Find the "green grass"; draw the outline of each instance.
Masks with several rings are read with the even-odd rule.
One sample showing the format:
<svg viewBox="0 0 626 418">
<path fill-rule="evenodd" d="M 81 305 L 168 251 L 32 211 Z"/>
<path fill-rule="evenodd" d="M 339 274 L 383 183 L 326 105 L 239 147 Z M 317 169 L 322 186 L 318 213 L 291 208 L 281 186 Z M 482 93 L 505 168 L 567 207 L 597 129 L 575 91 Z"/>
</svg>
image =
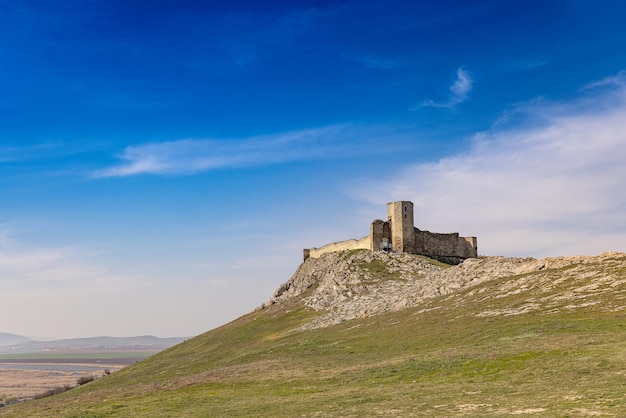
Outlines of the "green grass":
<svg viewBox="0 0 626 418">
<path fill-rule="evenodd" d="M 350 259 L 351 258 L 355 255 L 359 253 L 365 252 L 365 251 L 369 252 L 369 250 L 363 249 L 351 249 L 353 250 L 348 250 L 344 251 L 343 259 L 346 260 Z"/>
<path fill-rule="evenodd" d="M 414 255 L 417 257 L 425 260 L 437 266 L 444 268 L 448 268 L 452 267 L 452 265 L 436 260 L 430 258 L 422 255 Z"/>
<path fill-rule="evenodd" d="M 349 416 L 508 416 L 512 415 L 556 417 L 601 414 L 605 416 L 626 416 L 626 312 L 605 312 L 594 306 L 549 314 L 538 312 L 512 316 L 480 317 L 476 315 L 487 308 L 506 308 L 524 302 L 518 294 L 496 299 L 469 293 L 481 287 L 494 288 L 507 280 L 498 280 L 461 292 L 454 297 L 444 296 L 429 301 L 426 306 L 432 310 L 421 312 L 424 306 L 344 323 L 328 328 L 295 332 L 297 328 L 314 318 L 318 313 L 296 305 L 274 306 L 253 313 L 96 381 L 59 395 L 0 409 L 0 416 L 57 417 L 111 417 L 142 416 L 150 417 L 263 416 Z M 616 298 L 616 293 L 606 293 L 607 300 Z M 464 298 L 461 306 L 455 301 Z"/>
</svg>

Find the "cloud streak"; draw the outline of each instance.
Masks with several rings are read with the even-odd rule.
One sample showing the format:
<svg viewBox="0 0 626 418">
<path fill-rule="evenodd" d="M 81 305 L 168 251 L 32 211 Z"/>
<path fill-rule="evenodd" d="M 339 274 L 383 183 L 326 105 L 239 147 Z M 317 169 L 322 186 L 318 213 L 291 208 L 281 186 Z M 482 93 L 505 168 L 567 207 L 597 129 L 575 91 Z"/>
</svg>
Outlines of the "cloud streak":
<svg viewBox="0 0 626 418">
<path fill-rule="evenodd" d="M 375 145 L 386 135 L 376 128 L 367 129 L 344 125 L 334 126 L 238 139 L 187 139 L 130 146 L 126 147 L 119 157 L 121 164 L 94 172 L 94 177 L 120 177 L 143 174 L 174 175 L 187 175 L 216 169 L 260 166 L 295 161 L 325 158 L 339 158 L 357 155 L 369 152 L 380 152 L 381 147 Z"/>
<path fill-rule="evenodd" d="M 13 240 L 8 232 L 0 230 L 0 277 L 4 277 L 0 289 L 2 293 L 26 287 L 36 288 L 41 290 L 65 292 L 69 289 L 82 289 L 114 286 L 118 288 L 128 287 L 132 281 L 129 276 L 122 277 L 112 274 L 102 267 L 98 267 L 85 261 L 88 257 L 68 248 L 37 248 L 24 245 Z"/>
<path fill-rule="evenodd" d="M 431 99 L 427 99 L 422 102 L 421 106 L 424 107 L 453 108 L 459 104 L 467 100 L 470 92 L 473 86 L 473 81 L 468 72 L 461 68 L 457 69 L 456 79 L 450 87 L 449 90 L 448 100 L 444 102 L 436 102 Z M 411 110 L 418 110 L 414 106 Z"/>
<path fill-rule="evenodd" d="M 50 159 L 82 152 L 85 147 L 77 144 L 70 144 L 55 142 L 44 143 L 24 146 L 4 145 L 0 146 L 0 163 L 20 161 L 39 160 Z"/>
<path fill-rule="evenodd" d="M 412 199 L 415 205 L 417 227 L 443 232 L 451 230 L 478 235 L 481 253 L 543 256 L 579 253 L 595 253 L 610 250 L 626 251 L 626 159 L 626 81 L 621 73 L 589 85 L 577 99 L 567 103 L 541 101 L 519 107 L 520 118 L 512 118 L 506 126 L 498 122 L 490 132 L 477 133 L 472 139 L 473 146 L 466 152 L 433 163 L 412 165 L 393 175 L 393 180 L 381 182 L 377 187 L 364 186 L 361 197 L 372 202 Z"/>
</svg>

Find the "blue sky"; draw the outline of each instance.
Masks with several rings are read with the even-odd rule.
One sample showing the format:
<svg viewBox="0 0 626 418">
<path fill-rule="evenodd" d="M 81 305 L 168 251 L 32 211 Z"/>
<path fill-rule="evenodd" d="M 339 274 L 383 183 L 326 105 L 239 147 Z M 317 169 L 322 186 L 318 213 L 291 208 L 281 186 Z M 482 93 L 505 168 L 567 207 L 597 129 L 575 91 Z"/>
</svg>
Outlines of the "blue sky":
<svg viewBox="0 0 626 418">
<path fill-rule="evenodd" d="M 0 6 L 0 303 L 0 331 L 42 337 L 152 334 L 164 337 L 199 334 L 260 306 L 300 263 L 302 248 L 367 235 L 371 219 L 384 218 L 386 201 L 413 200 L 418 228 L 478 236 L 480 254 L 540 257 L 626 251 L 626 32 L 626 6 L 617 1 L 445 1 L 431 2 L 391 1 L 233 2 L 92 0 L 56 2 L 16 1 Z"/>
</svg>

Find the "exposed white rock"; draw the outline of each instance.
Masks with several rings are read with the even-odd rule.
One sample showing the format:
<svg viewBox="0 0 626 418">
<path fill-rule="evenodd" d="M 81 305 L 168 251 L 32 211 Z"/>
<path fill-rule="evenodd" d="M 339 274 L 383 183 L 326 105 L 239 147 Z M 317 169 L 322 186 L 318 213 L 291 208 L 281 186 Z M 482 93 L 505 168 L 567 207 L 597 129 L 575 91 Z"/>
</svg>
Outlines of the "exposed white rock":
<svg viewBox="0 0 626 418">
<path fill-rule="evenodd" d="M 326 313 L 304 327 L 314 328 L 327 326 L 352 319 L 366 317 L 416 306 L 433 297 L 444 295 L 454 298 L 454 304 L 463 304 L 465 297 L 481 295 L 479 300 L 497 299 L 514 295 L 533 294 L 520 306 L 504 309 L 484 310 L 478 316 L 513 315 L 542 310 L 548 312 L 558 309 L 571 309 L 597 304 L 595 297 L 605 292 L 620 290 L 615 296 L 615 303 L 602 309 L 617 311 L 626 309 L 626 297 L 624 290 L 626 286 L 626 253 L 607 253 L 591 257 L 584 256 L 549 258 L 538 260 L 531 258 L 488 257 L 477 259 L 468 259 L 458 266 L 444 268 L 422 257 L 404 253 L 393 253 L 362 251 L 346 251 L 325 254 L 319 258 L 306 260 L 289 280 L 281 286 L 264 306 L 269 306 L 299 297 L 306 306 Z M 489 281 L 508 277 L 491 288 L 481 287 L 462 295 L 454 293 L 462 289 L 467 289 Z M 553 290 L 558 284 L 561 291 L 555 294 Z"/>
</svg>

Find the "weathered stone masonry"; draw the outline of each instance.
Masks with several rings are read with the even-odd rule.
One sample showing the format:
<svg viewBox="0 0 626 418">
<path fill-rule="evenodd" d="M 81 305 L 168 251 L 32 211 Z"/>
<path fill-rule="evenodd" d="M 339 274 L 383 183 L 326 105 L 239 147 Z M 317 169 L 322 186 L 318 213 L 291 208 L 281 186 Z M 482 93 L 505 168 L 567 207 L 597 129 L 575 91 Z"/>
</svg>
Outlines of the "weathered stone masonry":
<svg viewBox="0 0 626 418">
<path fill-rule="evenodd" d="M 355 239 L 331 243 L 319 248 L 303 249 L 304 261 L 308 258 L 317 258 L 324 253 L 355 249 L 367 249 L 371 251 L 379 251 L 383 250 L 423 255 L 451 263 L 456 263 L 468 258 L 477 258 L 477 237 L 460 237 L 458 233 L 435 233 L 420 230 L 414 227 L 413 203 L 409 201 L 400 201 L 387 204 L 388 221 L 375 220 L 371 223 L 369 235 L 357 240 Z"/>
</svg>

